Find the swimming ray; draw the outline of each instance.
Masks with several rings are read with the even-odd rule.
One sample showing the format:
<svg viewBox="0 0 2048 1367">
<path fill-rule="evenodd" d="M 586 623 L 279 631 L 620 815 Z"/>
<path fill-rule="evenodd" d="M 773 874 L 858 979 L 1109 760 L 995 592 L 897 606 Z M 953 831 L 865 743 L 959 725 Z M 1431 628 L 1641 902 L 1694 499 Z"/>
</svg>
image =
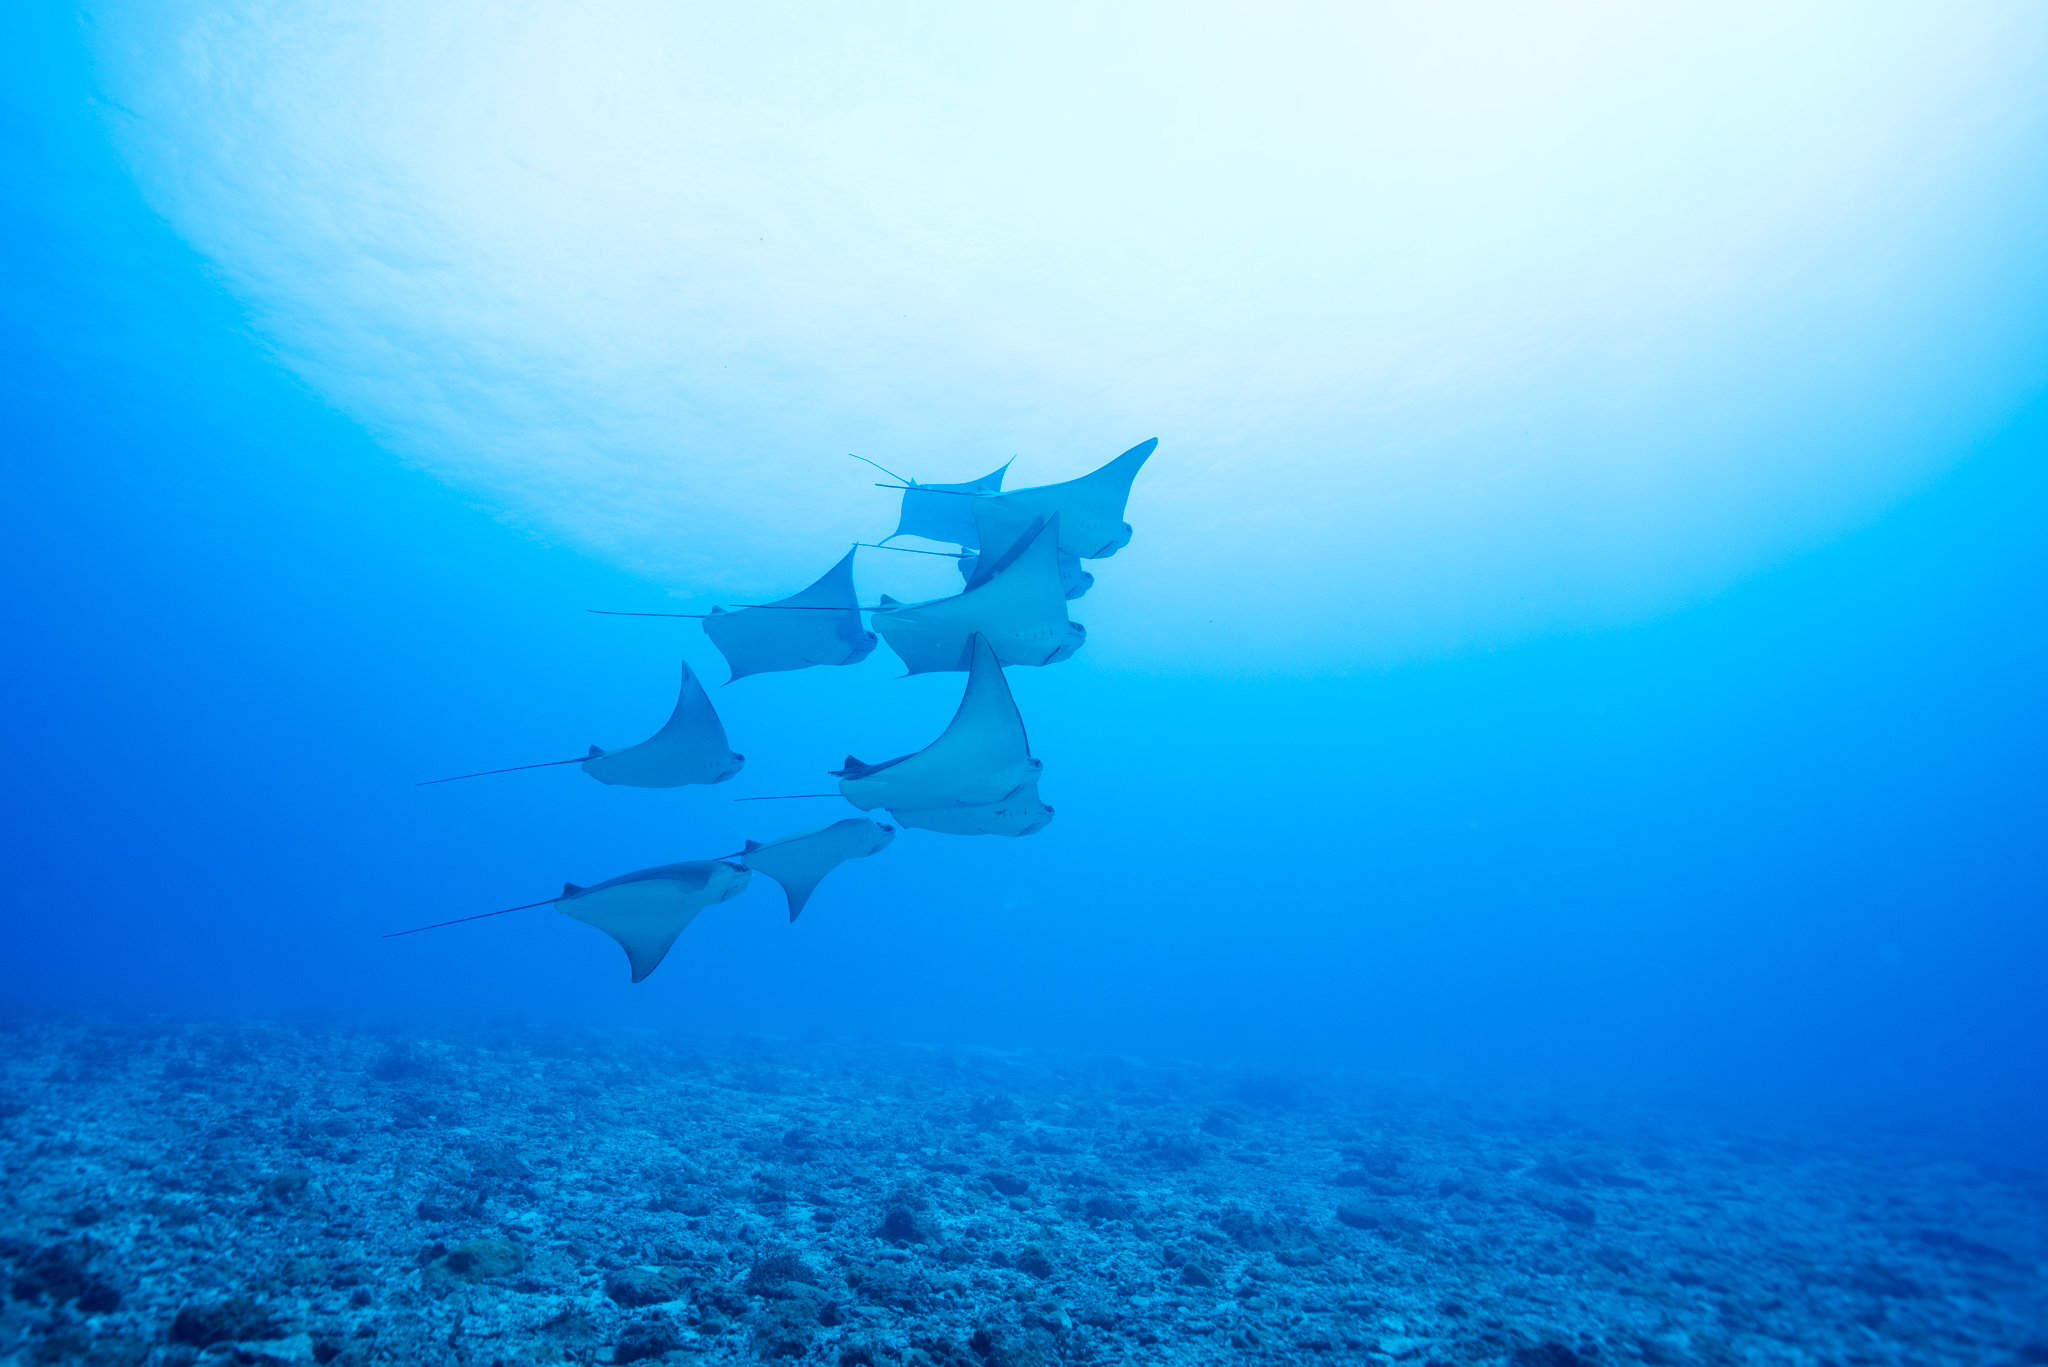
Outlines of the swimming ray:
<svg viewBox="0 0 2048 1367">
<path fill-rule="evenodd" d="M 1095 576 L 1081 567 L 1081 559 L 1064 550 L 1058 550 L 1057 561 L 1064 596 L 1070 602 L 1085 595 L 1095 582 Z M 972 583 L 980 557 L 978 553 L 969 551 L 954 557 L 963 580 Z"/>
<path fill-rule="evenodd" d="M 907 535 L 973 548 L 981 544 L 974 514 L 975 496 L 1000 490 L 1009 461 L 1000 468 L 976 480 L 953 484 L 923 484 L 906 479 L 898 526 L 883 542 Z"/>
<path fill-rule="evenodd" d="M 978 633 L 970 641 L 969 679 L 954 718 L 939 738 L 919 752 L 870 766 L 849 755 L 844 768 L 835 772 L 842 797 L 863 810 L 884 809 L 903 826 L 953 834 L 1029 835 L 1048 825 L 1055 812 L 1038 797 L 1037 785 L 1043 765 L 1030 755 L 1028 736 L 994 648 Z"/>
<path fill-rule="evenodd" d="M 1058 569 L 1059 517 L 1032 523 L 1002 556 L 979 556 L 962 594 L 915 604 L 899 604 L 884 596 L 882 606 L 873 613 L 872 626 L 904 661 L 909 674 L 970 668 L 974 636 L 984 637 L 1000 664 L 1038 666 L 1066 660 L 1085 642 L 1086 628 L 1068 619 L 1066 593 Z"/>
<path fill-rule="evenodd" d="M 972 501 L 980 546 L 1008 546 L 1036 519 L 1060 518 L 1060 549 L 1077 558 L 1108 558 L 1131 540 L 1132 528 L 1123 520 L 1132 482 L 1159 442 L 1156 437 L 1140 443 L 1091 473 L 1063 483 L 981 495 Z"/>
<path fill-rule="evenodd" d="M 745 757 L 730 750 L 724 728 L 703 688 L 686 661 L 681 665 L 681 684 L 677 704 L 669 720 L 654 736 L 635 745 L 608 752 L 593 745 L 582 767 L 590 776 L 606 784 L 653 788 L 669 788 L 695 784 L 714 784 L 726 781 L 742 770 Z"/>
<path fill-rule="evenodd" d="M 894 828 L 863 818 L 848 818 L 822 827 L 807 829 L 767 843 L 747 842 L 741 861 L 751 870 L 768 875 L 785 891 L 791 922 L 798 917 L 821 880 L 848 859 L 868 857 L 881 851 L 893 840 Z"/>
<path fill-rule="evenodd" d="M 746 890 L 752 873 L 742 866 L 720 861 L 694 861 L 661 866 L 624 875 L 587 888 L 565 883 L 563 895 L 552 903 L 558 912 L 596 927 L 616 940 L 627 955 L 634 983 L 640 983 L 658 967 L 677 938 L 703 908 L 726 901 Z"/>
<path fill-rule="evenodd" d="M 808 587 L 784 599 L 727 613 L 715 607 L 703 619 L 703 629 L 730 665 L 730 683 L 751 674 L 802 669 L 818 665 L 850 665 L 864 660 L 875 648 L 877 637 L 863 628 L 852 573 L 855 551 L 850 549 L 836 565 Z"/>
<path fill-rule="evenodd" d="M 558 898 L 390 933 L 383 938 L 395 938 L 428 930 L 548 906 L 606 932 L 618 942 L 627 955 L 634 984 L 646 979 L 662 961 L 676 939 L 703 908 L 729 900 L 747 890 L 752 874 L 748 868 L 721 860 L 681 862 L 634 872 L 586 888 L 567 883 Z"/>
<path fill-rule="evenodd" d="M 572 764 L 581 765 L 586 773 L 606 784 L 658 788 L 724 782 L 740 771 L 746 758 L 729 750 L 723 728 L 700 683 L 684 661 L 678 703 L 664 727 L 646 742 L 609 752 L 593 744 L 584 756 L 510 767 L 420 782 L 414 786 L 430 786 L 462 779 Z"/>
</svg>

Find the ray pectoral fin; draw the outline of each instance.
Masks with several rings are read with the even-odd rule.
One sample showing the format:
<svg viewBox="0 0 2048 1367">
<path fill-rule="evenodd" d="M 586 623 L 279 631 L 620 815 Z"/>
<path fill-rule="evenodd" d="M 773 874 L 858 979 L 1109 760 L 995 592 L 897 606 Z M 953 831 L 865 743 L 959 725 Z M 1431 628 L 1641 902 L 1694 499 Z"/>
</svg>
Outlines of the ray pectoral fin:
<svg viewBox="0 0 2048 1367">
<path fill-rule="evenodd" d="M 822 879 L 849 859 L 867 857 L 888 846 L 893 834 L 866 818 L 849 818 L 826 826 L 796 833 L 765 845 L 748 842 L 747 862 L 750 869 L 767 875 L 784 889 L 791 922 L 799 917 Z"/>
<path fill-rule="evenodd" d="M 859 662 L 845 648 L 845 635 L 860 632 L 859 605 L 853 578 L 852 548 L 833 566 L 803 590 L 774 602 L 746 605 L 737 613 L 706 618 L 703 629 L 730 665 L 731 682 L 752 674 L 796 670 L 822 665 L 835 666 Z"/>
<path fill-rule="evenodd" d="M 595 747 L 584 763 L 586 773 L 604 784 L 648 788 L 665 788 L 714 783 L 730 762 L 731 752 L 724 729 L 702 686 L 685 661 L 680 667 L 680 686 L 675 707 L 665 725 L 649 739 L 616 751 L 600 751 Z"/>
<path fill-rule="evenodd" d="M 628 958 L 634 984 L 642 981 L 658 967 L 680 934 L 696 916 L 699 908 L 677 883 L 667 879 L 651 878 L 564 896 L 554 904 L 561 913 L 589 924 L 611 936 L 621 947 Z"/>
</svg>

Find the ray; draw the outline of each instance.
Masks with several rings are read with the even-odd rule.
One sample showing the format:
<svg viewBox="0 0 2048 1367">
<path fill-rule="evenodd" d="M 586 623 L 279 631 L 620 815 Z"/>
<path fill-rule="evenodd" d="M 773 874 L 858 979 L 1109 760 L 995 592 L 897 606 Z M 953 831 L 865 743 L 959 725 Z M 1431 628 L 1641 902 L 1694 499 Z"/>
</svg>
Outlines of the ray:
<svg viewBox="0 0 2048 1367">
<path fill-rule="evenodd" d="M 740 771 L 746 758 L 729 750 L 723 728 L 700 683 L 685 661 L 681 667 L 681 686 L 677 703 L 667 723 L 654 736 L 638 744 L 609 752 L 593 744 L 584 756 L 424 781 L 414 786 L 425 786 L 471 778 L 579 763 L 587 774 L 609 785 L 663 788 L 724 782 Z"/>
<path fill-rule="evenodd" d="M 1067 600 L 1072 601 L 1084 596 L 1094 584 L 1096 576 L 1082 568 L 1081 559 L 1062 549 L 1057 552 L 1057 564 L 1062 589 Z M 955 556 L 963 581 L 974 583 L 980 557 L 977 552 L 964 552 Z M 945 555 L 949 553 L 928 553 Z M 904 549 L 890 547 L 886 549 Z"/>
<path fill-rule="evenodd" d="M 1091 473 L 1063 483 L 983 495 L 974 499 L 973 514 L 980 546 L 1010 545 L 1034 520 L 1060 517 L 1060 546 L 1067 554 L 1086 559 L 1108 557 L 1129 542 L 1133 529 L 1123 520 L 1132 482 L 1159 442 L 1156 437 L 1140 443 Z"/>
<path fill-rule="evenodd" d="M 1010 462 L 979 479 L 953 484 L 923 484 L 905 479 L 898 528 L 884 539 L 885 543 L 905 535 L 972 548 L 981 545 L 973 511 L 979 499 L 973 496 L 999 491 Z"/>
<path fill-rule="evenodd" d="M 730 750 L 723 726 L 703 688 L 686 661 L 681 666 L 681 683 L 677 704 L 667 723 L 648 740 L 610 752 L 593 745 L 583 764 L 584 771 L 604 784 L 651 788 L 665 788 L 726 782 L 743 768 L 745 757 Z"/>
<path fill-rule="evenodd" d="M 871 623 L 913 673 L 969 669 L 975 636 L 984 636 L 1000 664 L 1041 666 L 1069 658 L 1085 642 L 1086 628 L 1069 620 L 1058 564 L 1058 516 L 1030 526 L 1001 556 L 980 556 L 962 594 L 916 604 L 897 604 L 885 596 Z"/>
<path fill-rule="evenodd" d="M 952 834 L 1029 835 L 1043 828 L 1054 817 L 1053 809 L 1042 802 L 1036 790 L 1043 763 L 1030 755 L 1028 736 L 994 649 L 979 633 L 970 642 L 969 680 L 954 718 L 939 738 L 920 752 L 872 765 L 848 755 L 845 767 L 835 772 L 842 796 L 861 810 L 886 809 L 900 825 Z"/>
<path fill-rule="evenodd" d="M 481 914 L 420 926 L 397 932 L 387 933 L 380 938 L 396 938 L 425 931 L 514 913 L 520 911 L 555 905 L 563 899 L 555 898 Z M 737 851 L 719 856 L 713 862 L 728 860 L 740 857 L 746 851 Z M 565 897 L 569 896 L 571 889 L 578 893 L 591 890 L 575 889 L 575 885 L 569 883 L 565 888 Z M 629 875 L 627 879 L 642 878 L 658 870 L 634 875 Z M 611 886 L 606 884 L 599 887 Z M 624 880 L 612 880 L 618 882 Z"/>
<path fill-rule="evenodd" d="M 615 938 L 627 955 L 634 984 L 642 981 L 658 967 L 679 935 L 705 907 L 727 901 L 745 891 L 752 877 L 748 869 L 721 861 L 694 861 L 661 866 L 624 875 L 587 888 L 566 883 L 562 896 L 552 903 L 558 912 L 591 925 Z"/>
<path fill-rule="evenodd" d="M 764 844 L 748 841 L 741 860 L 750 870 L 768 875 L 784 889 L 791 922 L 798 918 L 820 881 L 843 862 L 880 853 L 894 838 L 893 828 L 865 818 L 850 818 L 822 827 L 801 831 Z"/>
<path fill-rule="evenodd" d="M 810 586 L 784 599 L 727 613 L 716 608 L 704 618 L 703 629 L 728 662 L 731 683 L 751 674 L 795 670 L 820 665 L 839 666 L 859 663 L 873 651 L 878 638 L 863 628 L 852 573 L 855 550 L 850 548 L 842 559 Z M 781 616 L 761 609 L 810 609 Z"/>
</svg>

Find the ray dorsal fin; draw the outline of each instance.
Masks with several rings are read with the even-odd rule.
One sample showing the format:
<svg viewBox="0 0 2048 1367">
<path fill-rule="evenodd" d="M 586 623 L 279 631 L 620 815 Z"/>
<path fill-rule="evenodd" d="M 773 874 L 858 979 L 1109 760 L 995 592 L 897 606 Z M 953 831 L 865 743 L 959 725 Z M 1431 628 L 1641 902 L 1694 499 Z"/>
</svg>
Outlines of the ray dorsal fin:
<svg viewBox="0 0 2048 1367">
<path fill-rule="evenodd" d="M 579 895 L 586 891 L 586 889 L 572 883 L 565 883 L 562 895 L 564 897 L 574 897 Z"/>
<path fill-rule="evenodd" d="M 828 771 L 834 778 L 856 778 L 865 777 L 894 767 L 913 756 L 901 756 L 876 764 L 867 764 L 848 755 L 846 766 L 839 771 Z"/>
</svg>

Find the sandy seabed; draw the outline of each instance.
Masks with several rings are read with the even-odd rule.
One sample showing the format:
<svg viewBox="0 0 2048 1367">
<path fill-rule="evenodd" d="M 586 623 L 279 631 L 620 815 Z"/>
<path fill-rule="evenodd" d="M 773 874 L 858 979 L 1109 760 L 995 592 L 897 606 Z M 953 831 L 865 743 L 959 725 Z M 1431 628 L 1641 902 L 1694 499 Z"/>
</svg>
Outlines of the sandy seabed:
<svg viewBox="0 0 2048 1367">
<path fill-rule="evenodd" d="M 433 1029 L 26 1013 L 0 1018 L 0 1363 L 199 1364 L 718 1363 L 769 1358 L 857 1367 L 1020 1367 L 1067 1363 L 1406 1363 L 1414 1367 L 1747 1364 L 2048 1364 L 2048 1174 L 1907 1140 L 1822 1138 L 1685 1110 L 1460 1089 L 1406 1078 L 1241 1071 L 1100 1057 L 800 1040 L 508 1027 Z"/>
</svg>

